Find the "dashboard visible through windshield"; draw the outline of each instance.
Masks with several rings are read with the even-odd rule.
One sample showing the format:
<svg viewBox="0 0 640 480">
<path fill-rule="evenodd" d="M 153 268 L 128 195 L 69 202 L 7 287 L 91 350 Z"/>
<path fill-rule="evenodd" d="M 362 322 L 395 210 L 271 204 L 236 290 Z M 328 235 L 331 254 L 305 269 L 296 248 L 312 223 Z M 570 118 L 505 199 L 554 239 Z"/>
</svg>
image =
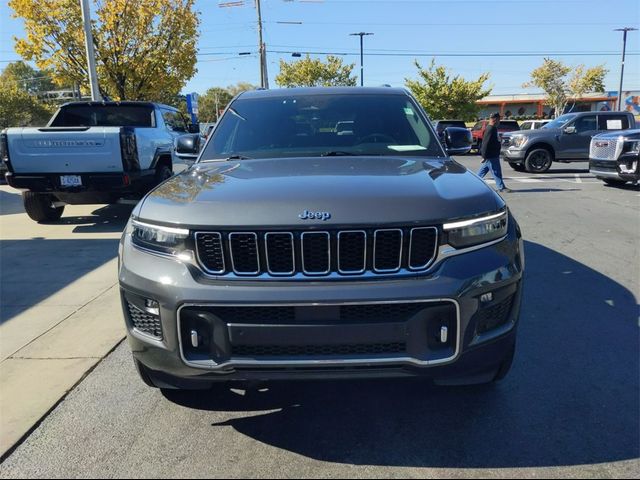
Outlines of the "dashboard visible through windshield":
<svg viewBox="0 0 640 480">
<path fill-rule="evenodd" d="M 233 102 L 221 120 L 201 157 L 201 161 L 235 158 L 262 158 L 358 155 L 386 155 L 446 157 L 433 132 L 418 109 L 409 96 L 401 95 L 323 94 L 303 96 L 281 96 L 262 98 L 240 98 Z"/>
</svg>

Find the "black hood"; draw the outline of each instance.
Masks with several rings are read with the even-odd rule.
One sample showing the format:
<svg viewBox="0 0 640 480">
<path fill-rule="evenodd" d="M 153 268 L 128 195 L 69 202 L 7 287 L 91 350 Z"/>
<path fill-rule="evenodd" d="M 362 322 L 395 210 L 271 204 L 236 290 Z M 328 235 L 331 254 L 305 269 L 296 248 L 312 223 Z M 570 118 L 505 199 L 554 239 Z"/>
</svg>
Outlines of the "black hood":
<svg viewBox="0 0 640 480">
<path fill-rule="evenodd" d="M 243 227 L 254 228 L 287 226 L 302 227 L 312 225 L 332 226 L 431 223 L 494 211 L 505 205 L 502 199 L 480 179 L 452 160 L 406 157 L 343 157 L 265 159 L 201 163 L 170 179 L 148 195 L 138 210 L 140 219 L 158 222 L 191 226 Z M 312 212 L 329 212 L 329 220 L 304 220 L 298 217 L 305 210 Z"/>
</svg>

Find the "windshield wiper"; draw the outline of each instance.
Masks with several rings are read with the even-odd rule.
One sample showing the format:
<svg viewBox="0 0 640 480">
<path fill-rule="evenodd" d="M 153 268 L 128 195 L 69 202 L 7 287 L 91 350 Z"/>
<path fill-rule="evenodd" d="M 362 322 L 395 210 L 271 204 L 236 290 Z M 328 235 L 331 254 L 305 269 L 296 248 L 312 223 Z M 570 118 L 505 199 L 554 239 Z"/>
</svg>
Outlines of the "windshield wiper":
<svg viewBox="0 0 640 480">
<path fill-rule="evenodd" d="M 231 113 L 237 117 L 244 121 L 246 121 L 246 118 L 239 114 L 235 109 L 230 107 L 229 109 L 228 109 L 230 113 Z"/>
<path fill-rule="evenodd" d="M 327 156 L 355 156 L 360 155 L 355 153 L 346 151 L 329 151 L 324 153 L 320 155 L 324 157 Z"/>
</svg>

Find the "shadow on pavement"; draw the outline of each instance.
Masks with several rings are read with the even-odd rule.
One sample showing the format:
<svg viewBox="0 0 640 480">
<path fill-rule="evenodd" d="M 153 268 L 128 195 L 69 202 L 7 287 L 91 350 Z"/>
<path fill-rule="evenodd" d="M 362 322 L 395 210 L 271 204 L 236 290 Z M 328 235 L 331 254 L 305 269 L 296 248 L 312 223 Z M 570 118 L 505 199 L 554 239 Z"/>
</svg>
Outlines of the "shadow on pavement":
<svg viewBox="0 0 640 480">
<path fill-rule="evenodd" d="M 613 185 L 605 184 L 603 181 L 603 186 L 606 188 L 614 189 L 619 190 L 640 191 L 640 184 L 635 184 L 627 183 L 620 185 Z"/>
<path fill-rule="evenodd" d="M 435 388 L 420 379 L 346 382 L 272 383 L 267 389 L 242 393 L 219 387 L 210 392 L 164 392 L 165 397 L 177 404 L 206 411 L 247 412 L 247 416 L 239 416 L 222 424 L 263 443 L 322 461 L 363 465 L 476 468 L 558 466 L 590 464 L 635 459 L 639 456 L 640 420 L 637 306 L 633 293 L 611 279 L 568 257 L 535 243 L 527 242 L 525 249 L 527 264 L 524 298 L 516 359 L 512 372 L 502 384 L 487 387 Z"/>
<path fill-rule="evenodd" d="M 22 199 L 20 192 L 9 192 L 4 190 L 0 190 L 0 215 L 10 215 L 15 214 L 24 213 L 24 209 Z"/>
<path fill-rule="evenodd" d="M 123 231 L 134 207 L 133 205 L 126 205 L 114 204 L 101 207 L 91 213 L 91 215 L 83 216 L 63 216 L 60 220 L 50 223 L 57 225 L 78 225 L 73 230 L 74 233 L 118 233 Z"/>
</svg>

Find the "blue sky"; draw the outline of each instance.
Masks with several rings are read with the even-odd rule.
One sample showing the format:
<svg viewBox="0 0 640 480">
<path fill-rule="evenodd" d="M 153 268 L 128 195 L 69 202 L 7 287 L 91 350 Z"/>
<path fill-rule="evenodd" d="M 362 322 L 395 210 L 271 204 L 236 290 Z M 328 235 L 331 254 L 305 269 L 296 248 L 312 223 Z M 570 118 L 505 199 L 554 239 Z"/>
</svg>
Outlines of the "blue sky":
<svg viewBox="0 0 640 480">
<path fill-rule="evenodd" d="M 432 54 L 438 54 L 436 61 L 450 68 L 453 73 L 472 79 L 483 72 L 489 72 L 494 95 L 526 92 L 521 85 L 528 80 L 530 71 L 540 64 L 544 55 L 559 59 L 570 65 L 584 64 L 588 66 L 604 63 L 609 70 L 605 84 L 607 90 L 618 90 L 622 33 L 611 30 L 624 26 L 640 27 L 640 2 L 632 0 L 513 0 L 262 0 L 262 5 L 271 87 L 278 70 L 279 59 L 293 60 L 289 51 L 344 53 L 345 62 L 357 64 L 354 73 L 359 73 L 359 39 L 348 34 L 363 31 L 375 33 L 365 39 L 365 84 L 402 86 L 406 77 L 415 77 L 414 59 L 418 53 L 426 55 L 418 58 L 424 64 L 428 64 Z M 187 84 L 183 92 L 204 92 L 208 87 L 232 85 L 240 80 L 259 84 L 256 17 L 253 0 L 245 0 L 241 7 L 220 7 L 221 0 L 198 0 L 196 6 L 202 15 L 197 74 Z M 13 50 L 13 36 L 22 34 L 21 20 L 11 18 L 8 5 L 4 1 L 0 6 L 0 68 L 18 57 Z M 628 35 L 624 90 L 640 90 L 640 31 Z M 543 54 L 538 56 L 483 56 L 487 54 L 507 54 L 511 53 Z M 278 22 L 302 22 L 302 24 L 284 24 Z M 478 56 L 454 56 L 470 53 Z M 241 57 L 240 52 L 253 52 Z M 589 55 L 568 55 L 569 52 Z"/>
</svg>

